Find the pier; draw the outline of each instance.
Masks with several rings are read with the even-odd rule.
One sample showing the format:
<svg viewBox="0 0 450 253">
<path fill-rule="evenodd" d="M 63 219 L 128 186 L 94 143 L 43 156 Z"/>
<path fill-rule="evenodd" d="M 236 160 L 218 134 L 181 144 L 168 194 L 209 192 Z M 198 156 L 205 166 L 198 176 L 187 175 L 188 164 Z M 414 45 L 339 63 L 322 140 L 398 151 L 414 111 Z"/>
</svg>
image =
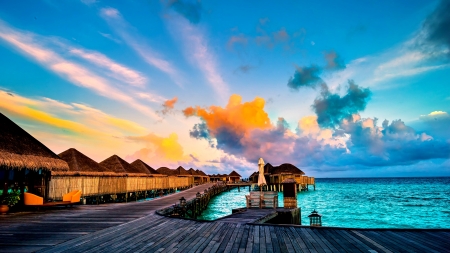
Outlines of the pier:
<svg viewBox="0 0 450 253">
<path fill-rule="evenodd" d="M 100 251 L 113 252 L 367 252 L 447 252 L 450 247 L 450 229 L 362 229 L 315 227 L 286 225 L 260 224 L 252 222 L 262 216 L 255 214 L 253 220 L 240 219 L 233 215 L 214 221 L 199 221 L 182 218 L 172 218 L 156 214 L 155 211 L 172 206 L 183 196 L 188 200 L 196 198 L 196 194 L 212 186 L 212 184 L 204 184 L 193 188 L 149 201 L 124 203 L 92 205 L 80 205 L 72 208 L 52 209 L 36 212 L 16 213 L 0 216 L 0 252 L 96 252 Z"/>
</svg>

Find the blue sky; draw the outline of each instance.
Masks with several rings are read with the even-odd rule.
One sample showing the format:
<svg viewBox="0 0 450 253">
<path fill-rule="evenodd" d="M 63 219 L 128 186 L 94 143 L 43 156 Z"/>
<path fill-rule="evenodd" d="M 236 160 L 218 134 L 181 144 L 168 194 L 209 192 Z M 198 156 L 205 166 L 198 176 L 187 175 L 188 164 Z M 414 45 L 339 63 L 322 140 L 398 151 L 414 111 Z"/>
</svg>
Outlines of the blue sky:
<svg viewBox="0 0 450 253">
<path fill-rule="evenodd" d="M 57 153 L 74 147 L 99 162 L 115 153 L 129 161 L 139 158 L 154 167 L 180 165 L 202 169 L 210 173 L 224 173 L 235 169 L 246 177 L 255 170 L 257 158 L 261 157 L 275 165 L 286 162 L 294 164 L 315 176 L 419 176 L 450 175 L 450 82 L 449 1 L 384 1 L 370 2 L 288 1 L 270 2 L 161 0 L 157 1 L 5 1 L 0 3 L 0 62 L 1 112 L 14 120 Z"/>
</svg>

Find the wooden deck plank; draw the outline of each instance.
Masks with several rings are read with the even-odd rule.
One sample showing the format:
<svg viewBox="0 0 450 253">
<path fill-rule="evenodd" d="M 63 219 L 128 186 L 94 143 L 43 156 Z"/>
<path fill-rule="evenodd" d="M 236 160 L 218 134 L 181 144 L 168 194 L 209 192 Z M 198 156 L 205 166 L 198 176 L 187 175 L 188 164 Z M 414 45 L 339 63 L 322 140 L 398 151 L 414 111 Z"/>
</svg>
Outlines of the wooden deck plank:
<svg viewBox="0 0 450 253">
<path fill-rule="evenodd" d="M 279 244 L 281 252 L 289 252 L 286 244 L 285 239 L 280 232 L 280 227 L 275 227 L 274 230 L 276 235 L 278 239 Z"/>
<path fill-rule="evenodd" d="M 301 233 L 298 233 L 297 229 L 293 227 L 288 228 L 290 229 L 294 236 L 294 237 L 302 252 L 306 253 L 310 253 L 311 252 L 308 248 L 308 247 L 305 243 L 301 235 Z"/>
<path fill-rule="evenodd" d="M 274 227 L 270 226 L 269 229 L 271 239 L 272 243 L 273 251 L 275 253 L 279 253 L 281 252 L 279 242 L 277 237 L 275 231 Z"/>
<path fill-rule="evenodd" d="M 447 237 L 447 241 L 441 240 L 430 240 L 430 238 L 424 236 L 422 231 L 418 232 L 414 232 L 404 231 L 399 234 L 401 234 L 407 236 L 413 240 L 417 242 L 419 242 L 438 251 L 444 251 L 450 249 L 450 241 Z"/>
<path fill-rule="evenodd" d="M 224 238 L 221 242 L 216 252 L 221 253 L 223 253 L 224 252 L 226 247 L 232 236 L 233 235 L 237 225 L 235 224 L 230 224 L 232 223 L 228 224 L 229 227 L 227 232 L 226 233 Z"/>
<path fill-rule="evenodd" d="M 269 227 L 265 226 L 261 227 L 263 228 L 265 236 L 266 251 L 269 253 L 273 253 L 274 252 L 273 248 L 272 239 L 270 233 Z M 262 232 L 261 230 L 260 232 Z"/>
<path fill-rule="evenodd" d="M 334 247 L 329 247 L 326 240 L 321 234 L 317 232 L 317 229 L 311 229 L 307 232 L 312 235 L 319 244 L 325 253 L 330 253 L 332 252 L 332 248 L 334 249 Z M 337 251 L 336 249 L 335 251 Z"/>
</svg>

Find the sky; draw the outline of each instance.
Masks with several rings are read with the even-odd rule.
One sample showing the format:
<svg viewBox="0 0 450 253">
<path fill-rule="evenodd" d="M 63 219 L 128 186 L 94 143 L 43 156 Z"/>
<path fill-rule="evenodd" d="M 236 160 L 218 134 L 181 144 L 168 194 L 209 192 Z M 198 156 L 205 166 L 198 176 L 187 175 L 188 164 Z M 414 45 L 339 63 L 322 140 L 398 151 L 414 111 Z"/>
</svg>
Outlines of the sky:
<svg viewBox="0 0 450 253">
<path fill-rule="evenodd" d="M 44 0 L 40 1 L 0 1 L 0 111 L 58 154 L 70 148 L 75 148 L 99 163 L 115 153 L 129 162 L 140 158 L 154 168 L 164 166 L 200 169 L 208 173 L 228 173 L 235 170 L 245 178 L 256 170 L 259 157 L 274 165 L 293 163 L 311 177 L 331 177 L 450 176 L 450 1 L 303 1 L 297 0 L 261 1 L 156 0 L 150 1 Z"/>
</svg>

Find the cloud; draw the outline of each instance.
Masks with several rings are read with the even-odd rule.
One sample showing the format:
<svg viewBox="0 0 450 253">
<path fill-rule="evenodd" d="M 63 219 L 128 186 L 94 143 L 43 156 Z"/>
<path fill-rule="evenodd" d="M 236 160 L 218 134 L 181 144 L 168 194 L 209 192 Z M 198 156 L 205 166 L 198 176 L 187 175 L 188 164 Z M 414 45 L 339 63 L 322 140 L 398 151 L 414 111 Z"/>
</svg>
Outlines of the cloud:
<svg viewBox="0 0 450 253">
<path fill-rule="evenodd" d="M 95 72 L 89 68 L 85 67 L 77 62 L 66 59 L 61 55 L 44 43 L 52 42 L 64 50 L 68 50 L 69 46 L 64 44 L 59 41 L 54 41 L 50 38 L 36 35 L 29 32 L 23 32 L 10 27 L 0 20 L 0 38 L 9 44 L 15 49 L 47 69 L 74 84 L 91 90 L 100 95 L 125 104 L 153 118 L 159 119 L 152 109 L 138 102 L 132 97 L 128 95 L 121 90 L 115 87 L 115 83 L 110 81 L 99 73 Z M 122 73 L 116 73 L 108 72 L 112 75 L 123 76 L 123 70 Z M 116 66 L 120 66 L 122 70 L 127 69 L 117 63 Z M 105 57 L 109 64 L 114 63 Z"/>
<path fill-rule="evenodd" d="M 450 140 L 450 132 L 447 130 L 450 129 L 450 116 L 447 112 L 441 111 L 434 111 L 428 114 L 420 116 L 418 121 L 414 122 L 415 127 L 421 131 L 429 133 L 438 138 L 447 139 L 445 140 Z"/>
<path fill-rule="evenodd" d="M 116 43 L 120 44 L 123 42 L 119 40 L 120 39 L 115 38 L 110 34 L 99 32 L 98 32 L 100 35 L 106 38 L 115 42 Z"/>
<path fill-rule="evenodd" d="M 297 67 L 295 72 L 293 76 L 288 80 L 288 87 L 289 87 L 294 90 L 298 90 L 302 87 L 308 87 L 315 88 L 319 85 L 323 84 L 323 80 L 319 77 L 322 72 L 322 69 L 316 65 L 312 65 L 309 67 Z"/>
<path fill-rule="evenodd" d="M 255 98 L 254 101 L 242 103 L 242 97 L 236 94 L 231 96 L 226 107 L 212 106 L 208 108 L 194 107 L 189 107 L 182 111 L 188 117 L 193 116 L 197 116 L 201 118 L 203 122 L 194 126 L 194 128 L 191 132 L 191 136 L 198 138 L 205 138 L 209 140 L 213 138 L 217 139 L 217 147 L 220 149 L 224 148 L 226 149 L 241 150 L 242 146 L 241 139 L 246 135 L 248 135 L 250 130 L 257 129 L 264 129 L 270 127 L 270 120 L 267 113 L 264 110 L 265 101 L 261 98 Z M 208 131 L 206 131 L 205 126 L 207 127 Z"/>
<path fill-rule="evenodd" d="M 303 87 L 315 88 L 319 86 L 327 86 L 323 79 L 320 76 L 324 70 L 328 71 L 345 69 L 346 67 L 343 61 L 335 51 L 325 52 L 324 56 L 327 63 L 325 67 L 321 67 L 313 64 L 308 67 L 296 67 L 294 74 L 288 81 L 288 86 L 293 90 L 298 90 Z"/>
<path fill-rule="evenodd" d="M 301 167 L 323 172 L 369 169 L 382 166 L 412 165 L 428 160 L 433 161 L 450 158 L 450 146 L 447 141 L 435 137 L 426 133 L 419 133 L 399 119 L 391 122 L 385 121 L 378 127 L 376 118 L 363 118 L 357 113 L 343 116 L 334 128 L 325 128 L 320 125 L 316 116 L 308 116 L 299 120 L 297 134 L 291 131 L 288 123 L 281 117 L 273 124 L 266 118 L 263 103 L 252 101 L 243 103 L 239 95 L 233 95 L 227 107 L 212 106 L 208 108 L 192 107 L 187 108 L 184 112 L 186 116 L 197 116 L 203 121 L 195 126 L 191 136 L 196 138 L 213 140 L 217 142 L 216 148 L 242 161 L 249 163 L 250 170 L 256 171 L 254 164 L 260 156 L 272 164 L 291 163 Z M 341 99 L 360 109 L 362 103 L 354 101 L 367 97 L 369 91 L 358 87 L 350 82 L 347 98 Z M 249 122 L 261 122 L 258 124 L 249 124 Z M 244 117 L 244 112 L 252 113 Z M 446 115 L 441 112 L 433 114 Z M 226 162 L 222 157 L 220 163 Z M 256 115 L 264 117 L 258 119 Z M 348 113 L 353 110 L 349 108 Z M 339 115 L 344 115 L 339 111 Z"/>
<path fill-rule="evenodd" d="M 343 61 L 338 54 L 335 51 L 325 52 L 325 58 L 327 63 L 325 68 L 328 69 L 332 70 L 339 69 L 344 69 L 345 67 L 345 65 Z"/>
<path fill-rule="evenodd" d="M 235 36 L 231 36 L 227 43 L 227 47 L 229 50 L 233 50 L 235 44 L 239 44 L 246 45 L 248 43 L 248 39 L 242 34 Z"/>
<path fill-rule="evenodd" d="M 200 1 L 198 0 L 168 0 L 167 5 L 167 7 L 171 8 L 188 20 L 193 24 L 195 24 L 199 23 L 201 17 L 202 9 L 202 5 Z"/>
<path fill-rule="evenodd" d="M 235 72 L 238 71 L 242 72 L 243 73 L 248 73 L 251 69 L 255 68 L 254 66 L 247 64 L 246 65 L 242 65 L 238 67 L 235 71 Z"/>
<path fill-rule="evenodd" d="M 340 124 L 341 121 L 345 119 L 350 119 L 352 115 L 364 110 L 371 95 L 369 88 L 362 88 L 357 85 L 351 80 L 348 81 L 349 85 L 347 90 L 347 94 L 342 97 L 337 94 L 333 94 L 329 92 L 328 88 L 324 87 L 322 91 L 321 96 L 315 99 L 312 107 L 318 117 L 318 122 L 320 126 L 327 127 L 333 127 Z"/>
<path fill-rule="evenodd" d="M 274 34 L 274 37 L 275 41 L 284 42 L 288 41 L 290 38 L 289 34 L 287 33 L 285 28 L 284 27 L 282 28 L 278 31 L 277 30 Z"/>
<path fill-rule="evenodd" d="M 182 146 L 178 140 L 178 136 L 175 132 L 166 137 L 162 137 L 151 132 L 150 134 L 142 136 L 129 136 L 125 138 L 130 141 L 145 145 L 145 147 L 125 157 L 127 161 L 133 161 L 137 159 L 140 159 L 151 164 L 159 163 L 160 164 L 178 164 L 178 162 L 186 162 L 192 160 L 192 156 L 184 154 L 184 150 Z"/>
<path fill-rule="evenodd" d="M 167 74 L 178 86 L 182 86 L 182 79 L 179 74 L 177 69 L 167 60 L 149 46 L 147 44 L 143 38 L 138 35 L 133 33 L 132 31 L 136 31 L 134 27 L 127 23 L 118 10 L 110 7 L 106 8 L 102 8 L 100 11 L 100 15 L 108 24 L 115 33 L 142 58 L 146 62 L 150 65 L 154 67 Z"/>
<path fill-rule="evenodd" d="M 179 98 L 175 97 L 172 99 L 166 100 L 163 104 L 163 108 L 162 113 L 165 114 L 169 113 L 170 111 L 174 109 L 175 104 L 177 103 L 178 99 Z"/>
<path fill-rule="evenodd" d="M 115 62 L 106 56 L 100 53 L 92 51 L 89 51 L 77 48 L 69 49 L 69 52 L 86 60 L 98 66 L 109 70 L 110 75 L 116 79 L 127 83 L 134 86 L 143 87 L 146 82 L 147 82 L 147 78 L 142 74 L 136 71 Z"/>
<path fill-rule="evenodd" d="M 446 55 L 450 57 L 450 36 L 449 32 L 450 28 L 450 1 L 446 0 L 441 0 L 440 4 L 436 8 L 425 20 L 422 27 L 424 34 L 424 41 L 432 45 L 437 49 L 442 51 L 442 47 L 446 47 Z"/>
<path fill-rule="evenodd" d="M 228 96 L 228 84 L 223 79 L 220 73 L 216 57 L 208 42 L 200 29 L 200 28 L 194 26 L 184 20 L 173 21 L 177 32 L 176 35 L 177 36 L 181 35 L 184 49 L 185 57 L 200 70 L 210 86 L 211 86 L 218 97 L 223 100 Z M 172 34 L 175 36 L 175 33 Z"/>
</svg>

